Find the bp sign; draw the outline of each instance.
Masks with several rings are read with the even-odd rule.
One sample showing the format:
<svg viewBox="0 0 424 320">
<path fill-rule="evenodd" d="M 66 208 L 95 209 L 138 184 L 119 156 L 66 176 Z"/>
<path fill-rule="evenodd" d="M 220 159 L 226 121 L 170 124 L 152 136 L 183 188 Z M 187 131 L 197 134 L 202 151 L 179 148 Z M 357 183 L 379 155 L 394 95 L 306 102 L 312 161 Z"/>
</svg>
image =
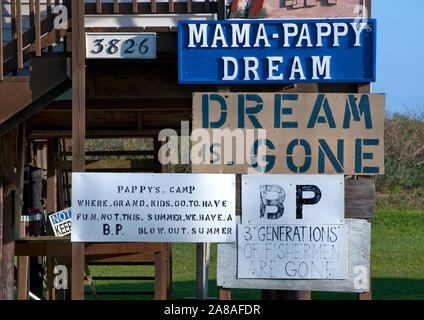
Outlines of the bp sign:
<svg viewBox="0 0 424 320">
<path fill-rule="evenodd" d="M 269 83 L 312 83 L 375 82 L 375 62 L 376 20 L 330 19 L 328 20 L 273 20 L 261 21 L 253 20 L 231 21 L 211 21 L 205 22 L 179 21 L 179 82 L 183 84 L 202 83 L 206 84 Z"/>
<path fill-rule="evenodd" d="M 323 176 L 319 175 L 242 175 L 242 223 L 238 225 L 237 258 L 238 278 L 267 279 L 345 279 L 347 262 L 346 239 L 346 228 L 344 218 L 344 177 L 340 175 Z"/>
</svg>

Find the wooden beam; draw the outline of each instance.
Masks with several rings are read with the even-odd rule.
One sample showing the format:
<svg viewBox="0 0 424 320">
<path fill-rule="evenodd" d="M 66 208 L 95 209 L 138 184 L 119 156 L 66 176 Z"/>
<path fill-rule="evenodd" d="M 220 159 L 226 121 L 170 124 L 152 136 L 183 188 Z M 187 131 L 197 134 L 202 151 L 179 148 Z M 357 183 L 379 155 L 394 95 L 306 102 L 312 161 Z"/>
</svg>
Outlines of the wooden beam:
<svg viewBox="0 0 424 320">
<path fill-rule="evenodd" d="M 22 25 L 22 18 L 21 1 L 19 0 L 17 2 L 16 8 L 17 20 L 17 58 L 18 68 L 23 68 L 24 61 L 23 56 L 23 42 L 22 38 L 23 34 Z"/>
<path fill-rule="evenodd" d="M 42 108 L 47 105 L 61 94 L 68 90 L 70 86 L 70 81 L 67 79 L 51 90 L 47 92 L 42 96 L 25 107 L 25 108 L 10 116 L 0 125 L 0 135 L 6 132 L 17 125 L 21 123 L 29 118 Z M 71 133 L 68 135 L 71 136 Z"/>
<path fill-rule="evenodd" d="M 151 99 L 145 98 L 147 99 L 86 99 L 86 111 L 138 111 L 136 110 L 145 111 L 159 111 L 163 112 L 170 111 L 183 111 L 185 110 L 192 111 L 192 98 L 169 98 Z M 72 101 L 68 100 L 63 100 L 61 101 L 54 101 L 43 109 L 43 112 L 47 112 L 70 111 L 72 107 Z"/>
<path fill-rule="evenodd" d="M 0 14 L 0 81 L 2 81 L 4 76 L 3 75 L 3 24 L 2 9 L 1 7 Z"/>
<path fill-rule="evenodd" d="M 143 131 L 135 130 L 91 130 L 86 132 L 86 137 L 94 138 L 101 137 L 152 137 L 157 135 L 160 130 L 141 130 Z M 73 133 L 69 130 L 33 130 L 28 133 L 28 136 L 32 139 L 45 139 L 51 137 L 71 137 Z"/>
<path fill-rule="evenodd" d="M 35 47 L 36 56 L 41 56 L 41 15 L 40 0 L 36 0 L 35 5 Z"/>
<path fill-rule="evenodd" d="M 72 150 L 73 172 L 84 172 L 85 168 L 85 98 L 85 59 L 85 33 L 84 28 L 85 4 L 83 0 L 74 0 L 72 3 L 72 103 Z M 84 300 L 84 282 L 85 260 L 85 243 L 72 243 L 72 281 L 71 294 L 73 300 Z"/>
</svg>

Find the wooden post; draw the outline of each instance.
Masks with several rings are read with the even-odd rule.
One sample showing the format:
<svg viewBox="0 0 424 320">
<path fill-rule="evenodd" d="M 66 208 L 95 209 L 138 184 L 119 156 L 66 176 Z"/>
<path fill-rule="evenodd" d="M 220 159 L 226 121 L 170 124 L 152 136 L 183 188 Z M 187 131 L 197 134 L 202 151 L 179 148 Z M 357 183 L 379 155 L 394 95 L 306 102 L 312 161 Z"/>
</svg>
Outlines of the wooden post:
<svg viewBox="0 0 424 320">
<path fill-rule="evenodd" d="M 27 256 L 19 256 L 18 259 L 18 273 L 17 277 L 18 283 L 18 300 L 27 300 L 28 298 L 29 286 L 28 278 L 29 280 L 29 257 Z"/>
<path fill-rule="evenodd" d="M 57 139 L 49 138 L 47 144 L 47 189 L 46 210 L 47 214 L 52 214 L 50 213 L 56 212 L 56 182 L 55 165 L 57 146 Z M 46 265 L 47 278 L 46 291 L 46 300 L 55 300 L 55 291 L 53 283 L 54 279 L 54 259 L 49 253 L 49 247 L 47 248 Z M 53 231 L 51 228 L 49 223 L 47 223 L 47 235 L 54 235 Z"/>
<path fill-rule="evenodd" d="M 231 289 L 228 288 L 218 287 L 218 299 L 221 300 L 231 300 Z"/>
<path fill-rule="evenodd" d="M 163 259 L 165 266 L 164 264 L 166 283 L 166 299 L 172 299 L 172 243 L 164 243 L 164 255 Z M 169 164 L 165 165 L 166 164 L 161 164 L 161 172 L 164 173 L 168 173 L 170 172 L 169 168 Z M 166 142 L 162 142 L 162 146 L 164 143 Z"/>
<path fill-rule="evenodd" d="M 2 224 L 1 258 L 0 289 L 0 299 L 5 300 L 12 300 L 14 297 L 14 271 L 15 232 L 14 223 L 15 205 L 14 201 L 15 193 L 15 175 L 14 171 L 16 160 L 16 129 L 13 129 L 2 136 L 1 143 L 1 173 L 2 177 L 1 181 L 2 191 Z"/>
<path fill-rule="evenodd" d="M 368 292 L 362 293 L 357 296 L 358 300 L 372 300 L 372 287 L 371 278 L 372 280 L 371 273 L 371 262 L 370 260 L 369 277 L 369 288 L 370 288 Z M 358 87 L 358 93 L 370 93 L 371 91 L 371 86 L 368 82 L 363 84 L 359 84 Z M 371 18 L 371 9 L 372 7 L 371 0 L 365 0 L 365 6 L 367 10 L 367 14 L 368 14 L 367 18 Z M 369 177 L 367 178 L 364 179 L 369 179 Z M 370 220 L 367 221 L 371 222 Z M 370 258 L 371 260 L 371 255 Z"/>
<path fill-rule="evenodd" d="M 21 123 L 18 128 L 17 158 L 16 186 L 15 207 L 15 238 L 18 239 L 24 235 L 24 230 L 21 226 L 21 217 L 23 201 L 24 172 L 26 155 L 25 134 L 25 123 Z M 17 276 L 18 284 L 18 300 L 27 300 L 29 288 L 29 256 L 18 256 L 18 272 Z"/>
<path fill-rule="evenodd" d="M 48 215 L 57 211 L 56 186 L 56 168 L 55 170 L 56 163 L 57 139 L 53 138 L 49 138 L 47 144 L 47 189 L 46 210 Z"/>
<path fill-rule="evenodd" d="M 73 172 L 84 172 L 85 170 L 85 83 L 85 37 L 84 26 L 85 4 L 83 0 L 74 0 L 72 3 L 72 142 L 72 168 Z M 85 243 L 72 243 L 72 293 L 71 295 L 73 300 L 84 300 L 84 281 L 85 259 Z"/>
<path fill-rule="evenodd" d="M 0 136 L 0 261 L 3 261 L 3 235 L 4 215 L 4 211 L 5 213 L 4 207 L 3 194 L 4 196 L 3 185 L 3 152 L 2 139 Z M 3 270 L 2 263 L 0 263 L 0 300 L 4 299 L 2 293 L 4 284 L 3 279 Z"/>
</svg>

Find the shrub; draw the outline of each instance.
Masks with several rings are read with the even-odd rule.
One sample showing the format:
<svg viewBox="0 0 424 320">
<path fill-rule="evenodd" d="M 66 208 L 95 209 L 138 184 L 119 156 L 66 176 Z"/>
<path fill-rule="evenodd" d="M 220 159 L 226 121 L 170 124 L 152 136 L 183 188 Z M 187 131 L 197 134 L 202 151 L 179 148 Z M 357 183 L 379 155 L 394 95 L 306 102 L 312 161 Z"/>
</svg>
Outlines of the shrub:
<svg viewBox="0 0 424 320">
<path fill-rule="evenodd" d="M 377 190 L 383 192 L 403 192 L 424 186 L 424 112 L 419 113 L 409 113 L 409 115 L 404 115 L 396 113 L 392 116 L 387 116 L 385 120 L 385 175 L 376 177 L 376 182 Z"/>
</svg>

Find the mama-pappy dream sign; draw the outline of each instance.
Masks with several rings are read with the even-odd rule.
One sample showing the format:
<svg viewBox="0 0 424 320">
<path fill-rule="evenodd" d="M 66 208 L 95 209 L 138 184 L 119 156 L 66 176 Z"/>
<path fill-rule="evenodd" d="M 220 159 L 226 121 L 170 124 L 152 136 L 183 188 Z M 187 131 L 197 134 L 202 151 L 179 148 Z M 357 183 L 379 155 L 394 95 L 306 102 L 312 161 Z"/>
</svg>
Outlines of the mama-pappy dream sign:
<svg viewBox="0 0 424 320">
<path fill-rule="evenodd" d="M 77 242 L 235 242 L 235 176 L 227 174 L 158 174 L 136 173 L 72 173 L 72 241 Z"/>
<path fill-rule="evenodd" d="M 238 256 L 237 267 L 237 278 L 280 279 L 346 279 L 347 259 L 346 230 L 344 219 L 344 176 L 292 175 L 248 175 L 242 177 L 242 222 L 238 227 L 237 248 Z"/>
<path fill-rule="evenodd" d="M 306 83 L 375 82 L 375 62 L 376 20 L 328 19 L 326 20 L 281 20 L 197 21 L 179 21 L 178 43 L 179 57 L 179 82 L 183 84 L 208 83 L 214 84 L 259 83 Z"/>
</svg>

